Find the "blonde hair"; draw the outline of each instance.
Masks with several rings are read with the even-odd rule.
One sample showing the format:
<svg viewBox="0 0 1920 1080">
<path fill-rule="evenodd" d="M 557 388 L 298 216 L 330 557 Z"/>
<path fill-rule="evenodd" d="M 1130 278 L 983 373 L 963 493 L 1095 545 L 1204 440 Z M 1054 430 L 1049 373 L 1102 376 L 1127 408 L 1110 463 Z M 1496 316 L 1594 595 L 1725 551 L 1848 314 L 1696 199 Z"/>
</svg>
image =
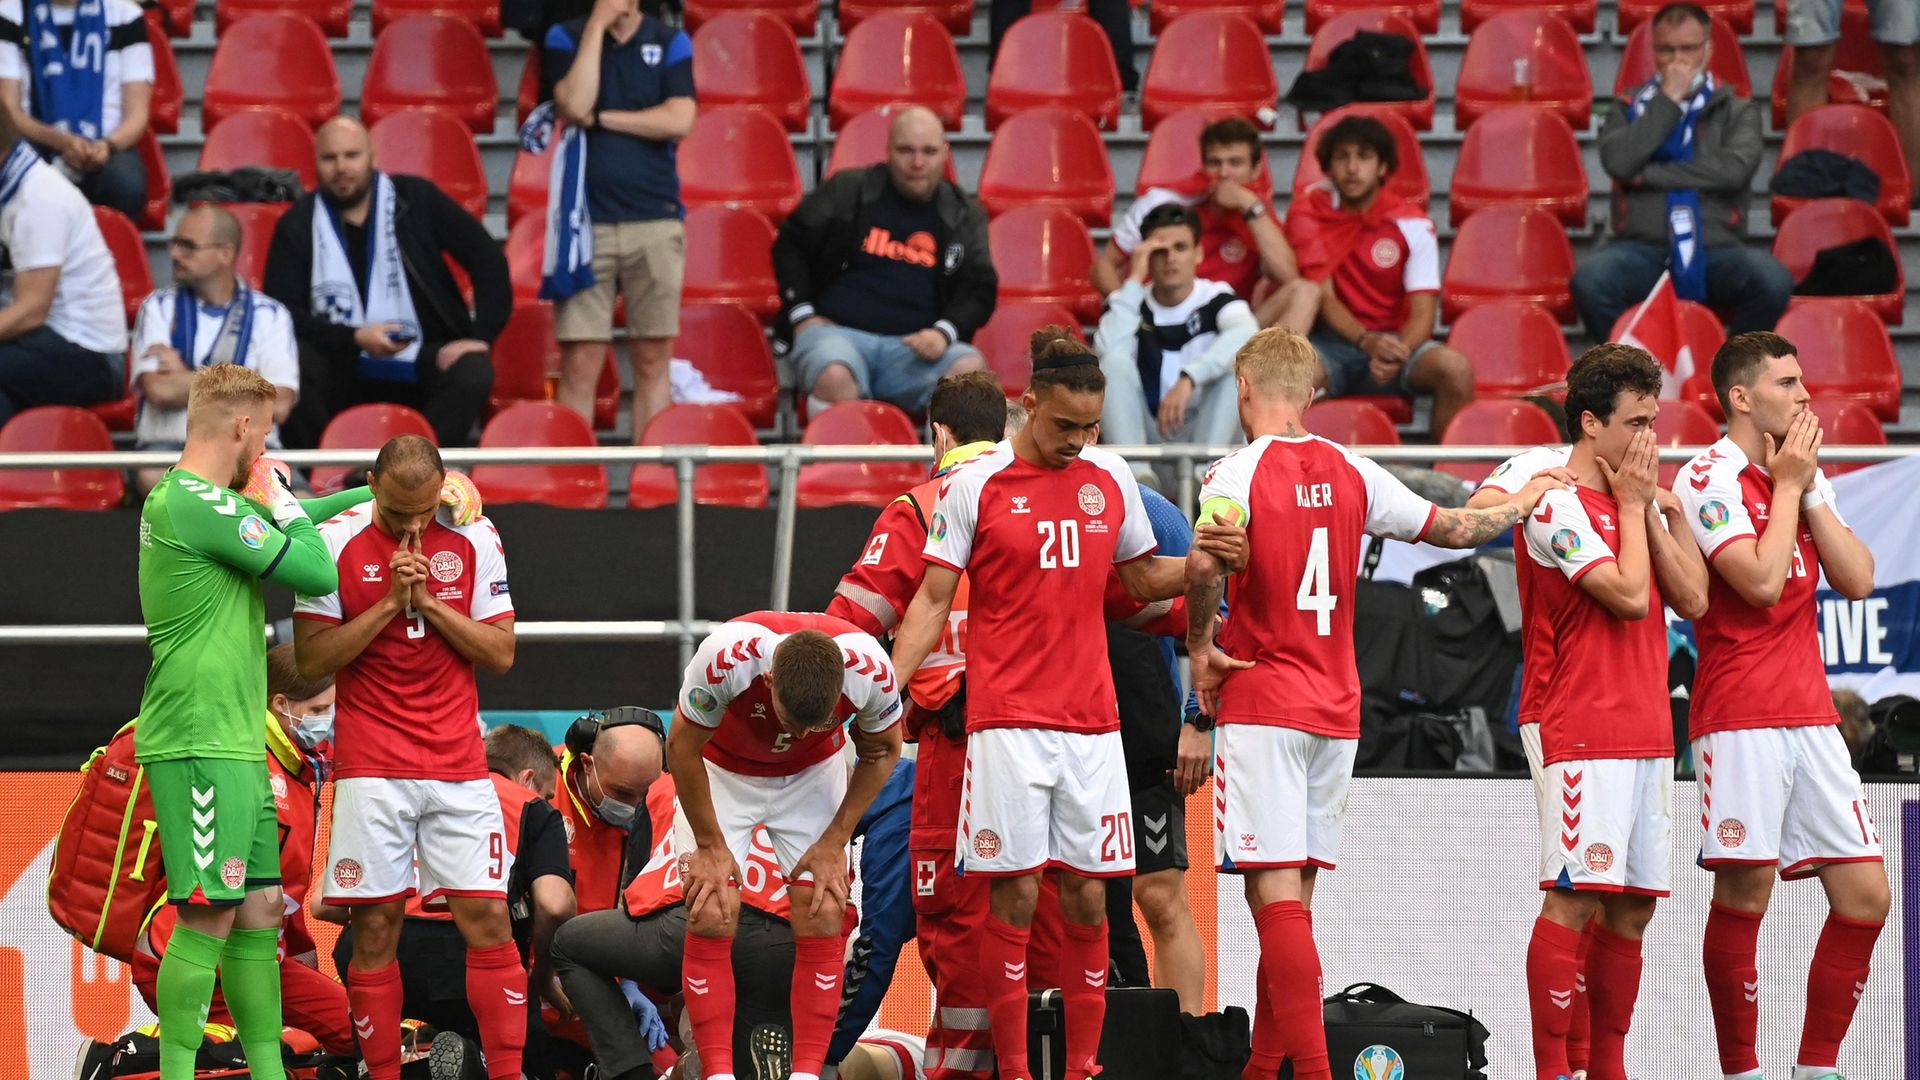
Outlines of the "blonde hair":
<svg viewBox="0 0 1920 1080">
<path fill-rule="evenodd" d="M 1274 327 L 1256 332 L 1235 355 L 1235 375 L 1245 380 L 1257 396 L 1279 396 L 1303 405 L 1311 399 L 1320 362 L 1316 352 L 1306 337 L 1284 328 Z"/>
<path fill-rule="evenodd" d="M 248 409 L 264 402 L 270 404 L 275 400 L 275 387 L 257 372 L 236 364 L 215 364 L 202 369 L 194 376 L 190 389 L 187 413 L 189 431 L 205 431 L 208 426 L 221 424 L 243 409 Z"/>
</svg>

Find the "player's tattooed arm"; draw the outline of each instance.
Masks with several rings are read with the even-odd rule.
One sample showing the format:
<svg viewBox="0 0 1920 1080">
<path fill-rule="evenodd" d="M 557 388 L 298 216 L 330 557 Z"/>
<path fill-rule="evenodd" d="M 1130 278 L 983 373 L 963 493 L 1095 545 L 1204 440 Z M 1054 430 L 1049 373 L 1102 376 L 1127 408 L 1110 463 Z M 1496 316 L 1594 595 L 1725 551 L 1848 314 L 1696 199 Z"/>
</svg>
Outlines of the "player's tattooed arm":
<svg viewBox="0 0 1920 1080">
<path fill-rule="evenodd" d="M 1208 715 L 1218 715 L 1218 691 L 1231 672 L 1253 666 L 1251 662 L 1235 659 L 1214 647 L 1213 636 L 1225 582 L 1225 569 L 1216 557 L 1198 548 L 1190 550 L 1186 561 L 1188 614 L 1188 646 L 1191 682 L 1201 711 Z"/>
<path fill-rule="evenodd" d="M 1567 487 L 1557 475 L 1561 470 L 1551 470 L 1537 475 L 1524 487 L 1497 505 L 1476 509 L 1439 508 L 1422 540 L 1439 547 L 1460 549 L 1476 547 L 1491 540 L 1522 522 L 1546 492 Z"/>
</svg>

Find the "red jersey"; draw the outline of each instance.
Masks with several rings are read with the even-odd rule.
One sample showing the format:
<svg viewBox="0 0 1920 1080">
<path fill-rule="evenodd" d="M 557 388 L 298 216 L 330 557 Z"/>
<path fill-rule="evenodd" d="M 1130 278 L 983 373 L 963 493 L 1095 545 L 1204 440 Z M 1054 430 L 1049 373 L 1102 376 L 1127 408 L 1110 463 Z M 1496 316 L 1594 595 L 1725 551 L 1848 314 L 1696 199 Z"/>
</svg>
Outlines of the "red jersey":
<svg viewBox="0 0 1920 1080">
<path fill-rule="evenodd" d="M 1356 213 L 1341 209 L 1339 196 L 1328 180 L 1315 184 L 1294 204 L 1286 224 L 1287 236 L 1297 255 L 1302 275 L 1313 281 L 1331 280 L 1336 294 L 1365 329 L 1398 334 L 1405 319 L 1407 297 L 1419 293 L 1438 293 L 1440 286 L 1438 246 L 1434 225 L 1419 207 L 1383 190 L 1365 212 Z"/>
<path fill-rule="evenodd" d="M 1116 731 L 1119 725 L 1101 617 L 1109 567 L 1152 555 L 1156 544 L 1131 471 L 1122 458 L 1090 446 L 1063 470 L 1023 462 L 1004 441 L 953 473 L 930 523 L 925 560 L 968 575 L 971 592 L 969 623 L 982 634 L 967 639 L 968 731 L 997 727 L 1041 728 L 1086 733 Z M 1062 680 L 1061 672 L 1075 672 L 1076 680 Z"/>
<path fill-rule="evenodd" d="M 1767 609 L 1750 606 L 1719 572 L 1710 573 L 1708 611 L 1694 622 L 1699 652 L 1698 671 L 1691 698 L 1689 733 L 1691 738 L 1722 730 L 1837 724 L 1817 633 L 1819 562 L 1814 537 L 1803 516 L 1784 588 L 1777 603 Z M 1710 566 L 1729 543 L 1742 539 L 1757 540 L 1769 520 L 1774 485 L 1770 475 L 1726 437 L 1690 462 L 1674 483 L 1695 537 Z M 1825 474 L 1816 474 L 1815 486 L 1802 506 L 1821 500 L 1839 512 Z"/>
<path fill-rule="evenodd" d="M 578 915 L 613 907 L 619 900 L 619 885 L 624 867 L 629 835 L 627 831 L 607 824 L 599 818 L 581 789 L 581 771 L 572 752 L 562 748 L 557 795 L 554 801 L 565 827 L 571 867 L 574 873 L 574 884 Z"/>
<path fill-rule="evenodd" d="M 409 609 L 388 622 L 360 654 L 338 672 L 334 752 L 336 779 L 368 776 L 464 781 L 487 777 L 474 668 L 424 617 Z M 436 598 L 469 618 L 488 624 L 513 617 L 503 545 L 492 523 L 483 517 L 469 526 L 451 526 L 442 518 L 429 525 L 420 540 Z M 390 560 L 399 543 L 379 523 L 371 500 L 341 513 L 319 527 L 339 571 L 340 590 L 322 597 L 297 597 L 294 616 L 336 624 L 346 623 L 380 602 L 390 591 Z"/>
<path fill-rule="evenodd" d="M 900 695 L 889 656 L 872 636 L 839 619 L 824 615 L 762 611 L 739 616 L 708 636 L 687 667 L 679 697 L 678 715 L 714 731 L 703 752 L 704 759 L 733 773 L 756 776 L 790 776 L 831 756 L 846 744 L 843 726 L 796 736 L 786 730 L 774 713 L 772 692 L 765 677 L 771 667 L 775 649 L 785 637 L 802 630 L 816 630 L 835 638 L 846 658 L 843 692 L 834 714 L 838 721 L 853 720 L 863 732 L 880 732 L 900 721 Z"/>
<path fill-rule="evenodd" d="M 1674 755 L 1668 682 L 1667 632 L 1657 578 L 1650 579 L 1648 614 L 1637 620 L 1621 620 L 1579 586 L 1580 578 L 1598 566 L 1615 561 L 1619 548 L 1618 503 L 1611 495 L 1585 486 L 1548 492 L 1525 523 L 1526 557 L 1539 568 L 1525 619 L 1544 621 L 1557 646 L 1540 715 L 1544 764 L 1573 760 L 1660 758 Z"/>
<path fill-rule="evenodd" d="M 624 892 L 622 899 L 628 914 L 635 919 L 683 901 L 682 854 L 675 845 L 676 787 L 670 774 L 664 774 L 650 786 L 643 809 L 649 815 L 655 840 L 648 860 Z M 790 919 L 789 889 L 770 839 L 763 826 L 754 828 L 746 860 L 741 861 L 741 903 L 782 919 Z"/>
<path fill-rule="evenodd" d="M 877 638 L 892 633 L 920 585 L 926 565 L 922 557 L 930 518 L 946 479 L 954 469 L 993 448 L 992 442 L 975 442 L 958 446 L 944 454 L 933 477 L 901 494 L 885 507 L 875 522 L 861 556 L 840 581 L 825 613 L 844 620 Z"/>
<path fill-rule="evenodd" d="M 1229 655 L 1256 664 L 1229 677 L 1221 688 L 1218 722 L 1280 726 L 1335 738 L 1358 739 L 1360 690 L 1354 651 L 1354 594 L 1363 535 L 1371 534 L 1418 541 L 1438 511 L 1377 464 L 1319 436 L 1290 438 L 1268 435 L 1214 463 L 1200 492 L 1204 516 L 1226 503 L 1238 508 L 1248 531 L 1249 565 L 1231 584 L 1229 614 L 1218 636 L 1219 647 Z"/>
<path fill-rule="evenodd" d="M 1521 627 L 1522 683 L 1517 710 L 1517 724 L 1524 725 L 1537 722 L 1555 655 L 1555 647 L 1550 627 L 1537 620 L 1523 617 Z M 1516 494 L 1539 473 L 1548 469 L 1565 467 L 1570 457 L 1570 445 L 1534 447 L 1503 462 L 1480 485 L 1480 490 L 1491 489 Z M 1534 575 L 1542 571 L 1533 561 L 1521 554 L 1525 550 L 1524 523 L 1514 529 L 1516 584 L 1523 612 L 1530 607 Z"/>
</svg>

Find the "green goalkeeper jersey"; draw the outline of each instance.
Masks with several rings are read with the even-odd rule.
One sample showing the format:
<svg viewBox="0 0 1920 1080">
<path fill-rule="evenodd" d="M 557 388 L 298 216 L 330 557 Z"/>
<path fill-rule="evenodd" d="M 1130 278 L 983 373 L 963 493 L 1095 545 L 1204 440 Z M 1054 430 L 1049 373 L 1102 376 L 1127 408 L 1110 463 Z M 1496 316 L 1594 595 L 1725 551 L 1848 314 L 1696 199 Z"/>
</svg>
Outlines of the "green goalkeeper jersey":
<svg viewBox="0 0 1920 1080">
<path fill-rule="evenodd" d="M 266 510 L 230 489 L 175 468 L 147 495 L 140 522 L 139 584 L 141 604 L 153 661 L 143 690 L 135 756 L 142 762 L 195 757 L 263 760 L 266 752 L 259 734 L 259 718 L 267 708 L 262 580 L 273 580 L 303 595 L 321 595 L 337 589 L 337 573 L 328 548 L 310 520 L 294 519 L 283 530 L 275 526 Z M 370 497 L 364 487 L 302 504 L 321 520 Z"/>
</svg>

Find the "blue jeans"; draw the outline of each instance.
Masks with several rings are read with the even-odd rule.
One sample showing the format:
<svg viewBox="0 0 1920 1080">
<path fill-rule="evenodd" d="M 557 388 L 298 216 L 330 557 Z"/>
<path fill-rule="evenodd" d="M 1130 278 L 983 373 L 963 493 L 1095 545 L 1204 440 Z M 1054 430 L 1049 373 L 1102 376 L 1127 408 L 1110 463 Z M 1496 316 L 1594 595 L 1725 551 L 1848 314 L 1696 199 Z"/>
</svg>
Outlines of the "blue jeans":
<svg viewBox="0 0 1920 1080">
<path fill-rule="evenodd" d="M 138 223 L 147 200 L 147 172 L 137 150 L 130 149 L 113 152 L 101 170 L 83 175 L 76 183 L 90 203 L 115 209 Z"/>
<path fill-rule="evenodd" d="M 835 324 L 814 326 L 800 332 L 793 343 L 792 358 L 801 388 L 809 392 L 829 366 L 836 364 L 849 368 L 858 384 L 861 398 L 885 400 L 913 413 L 925 409 L 937 381 L 962 357 L 980 355 L 970 344 L 954 341 L 941 356 L 931 361 L 923 360 L 896 335 L 877 334 Z"/>
<path fill-rule="evenodd" d="M 1621 315 L 1645 299 L 1667 266 L 1667 248 L 1633 241 L 1620 240 L 1606 244 L 1580 264 L 1571 280 L 1572 295 L 1590 337 L 1596 342 L 1608 341 L 1613 325 Z M 1794 284 L 1792 275 L 1768 252 L 1736 244 L 1707 249 L 1705 258 L 1708 305 L 1728 313 L 1727 334 L 1771 330 L 1789 305 Z"/>
</svg>

